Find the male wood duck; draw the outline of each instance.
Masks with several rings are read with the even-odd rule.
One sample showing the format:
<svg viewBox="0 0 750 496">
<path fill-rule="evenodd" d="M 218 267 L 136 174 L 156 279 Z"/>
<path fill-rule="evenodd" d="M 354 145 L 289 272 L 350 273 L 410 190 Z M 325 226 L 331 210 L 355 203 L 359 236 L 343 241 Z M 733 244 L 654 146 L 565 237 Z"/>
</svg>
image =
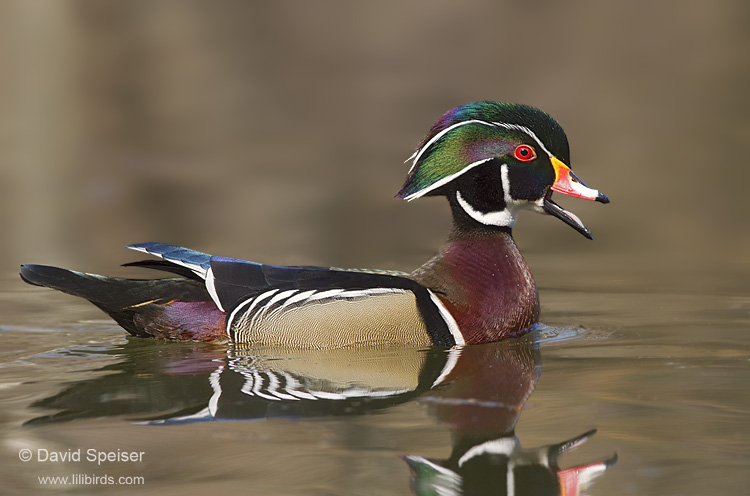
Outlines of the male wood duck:
<svg viewBox="0 0 750 496">
<path fill-rule="evenodd" d="M 133 244 L 127 247 L 161 259 L 126 264 L 168 271 L 180 277 L 146 280 L 114 278 L 37 265 L 22 265 L 21 276 L 28 283 L 45 286 L 88 299 L 115 319 L 130 334 L 141 337 L 306 348 L 335 348 L 351 346 L 399 344 L 457 346 L 495 341 L 524 334 L 539 321 L 539 301 L 535 282 L 510 233 L 520 210 L 526 209 L 555 216 L 591 240 L 592 235 L 577 216 L 563 209 L 550 198 L 554 192 L 608 204 L 608 197 L 582 183 L 570 170 L 569 145 L 563 128 L 545 112 L 526 105 L 485 101 L 462 105 L 445 113 L 431 129 L 412 156 L 408 178 L 395 198 L 411 201 L 424 196 L 446 196 L 452 209 L 453 227 L 445 247 L 413 273 L 320 267 L 282 267 L 216 256 L 162 243 Z"/>
</svg>

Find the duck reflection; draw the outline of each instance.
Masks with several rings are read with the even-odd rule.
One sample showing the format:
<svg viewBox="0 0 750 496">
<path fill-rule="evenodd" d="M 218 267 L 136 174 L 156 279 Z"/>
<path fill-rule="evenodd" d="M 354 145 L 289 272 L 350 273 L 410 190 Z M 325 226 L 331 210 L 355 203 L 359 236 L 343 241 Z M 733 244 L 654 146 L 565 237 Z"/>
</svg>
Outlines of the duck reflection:
<svg viewBox="0 0 750 496">
<path fill-rule="evenodd" d="M 514 430 L 526 401 L 533 391 L 541 373 L 541 362 L 538 347 L 527 339 L 503 345 L 476 346 L 450 351 L 457 356 L 455 365 L 442 378 L 443 387 L 434 387 L 420 399 L 429 405 L 430 414 L 449 427 L 452 435 L 452 450 L 449 458 L 442 460 L 428 459 L 414 454 L 404 457 L 412 471 L 414 492 L 418 495 L 464 495 L 468 494 L 555 495 L 575 496 L 581 494 L 594 478 L 616 462 L 616 458 L 561 470 L 557 459 L 566 452 L 579 446 L 592 436 L 595 431 L 591 431 L 568 441 L 533 449 L 523 449 Z"/>
<path fill-rule="evenodd" d="M 73 384 L 59 394 L 35 403 L 36 407 L 55 409 L 57 413 L 30 420 L 27 425 L 103 416 L 126 416 L 148 424 L 173 424 L 229 420 L 357 415 L 377 411 L 415 400 L 426 405 L 429 414 L 452 432 L 452 449 L 447 460 L 430 459 L 414 454 L 403 457 L 412 470 L 412 489 L 417 494 L 491 494 L 578 495 L 592 479 L 614 463 L 616 458 L 561 470 L 557 458 L 591 438 L 593 431 L 563 442 L 533 449 L 524 449 L 513 432 L 520 415 L 542 372 L 538 344 L 529 337 L 512 341 L 452 349 L 397 348 L 372 350 L 354 349 L 311 351 L 165 344 L 135 340 L 101 353 L 117 355 L 119 361 L 100 370 L 109 374 Z"/>
<path fill-rule="evenodd" d="M 205 407 L 194 415 L 156 420 L 149 422 L 169 424 L 184 422 L 270 418 L 296 418 L 361 414 L 397 405 L 417 398 L 436 384 L 437 380 L 450 361 L 450 355 L 443 350 L 422 350 L 415 348 L 397 348 L 382 350 L 343 349 L 312 352 L 267 349 L 262 351 L 250 349 L 232 348 L 222 363 L 208 377 L 213 392 Z"/>
<path fill-rule="evenodd" d="M 414 492 L 418 495 L 479 495 L 483 494 L 504 495 L 554 495 L 573 496 L 582 495 L 593 479 L 615 463 L 616 456 L 607 460 L 561 470 L 558 464 L 558 457 L 589 439 L 596 432 L 593 430 L 565 442 L 533 449 L 523 449 L 517 437 L 511 435 L 482 440 L 478 439 L 454 445 L 450 458 L 446 460 L 429 460 L 420 456 L 412 455 L 405 457 L 412 470 Z"/>
</svg>

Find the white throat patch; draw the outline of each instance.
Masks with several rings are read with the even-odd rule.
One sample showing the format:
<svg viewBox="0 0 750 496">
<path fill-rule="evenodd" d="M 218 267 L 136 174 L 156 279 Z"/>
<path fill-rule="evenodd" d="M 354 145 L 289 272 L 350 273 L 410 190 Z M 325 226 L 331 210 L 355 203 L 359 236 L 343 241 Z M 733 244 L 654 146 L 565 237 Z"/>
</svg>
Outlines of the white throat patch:
<svg viewBox="0 0 750 496">
<path fill-rule="evenodd" d="M 506 208 L 502 210 L 483 213 L 477 210 L 465 200 L 459 191 L 456 191 L 456 198 L 459 204 L 468 215 L 473 219 L 485 225 L 512 227 L 515 224 L 520 206 L 518 202 L 512 199 L 509 193 L 510 188 L 510 184 L 508 172 L 508 166 L 504 164 L 501 168 L 501 177 L 504 200 Z"/>
</svg>

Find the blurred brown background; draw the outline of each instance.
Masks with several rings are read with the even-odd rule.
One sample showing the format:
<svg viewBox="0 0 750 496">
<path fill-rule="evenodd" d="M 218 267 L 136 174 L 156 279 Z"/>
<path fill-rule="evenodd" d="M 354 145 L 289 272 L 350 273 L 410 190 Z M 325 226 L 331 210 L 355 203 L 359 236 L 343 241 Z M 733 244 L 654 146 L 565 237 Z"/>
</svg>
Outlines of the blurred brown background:
<svg viewBox="0 0 750 496">
<path fill-rule="evenodd" d="M 13 273 L 20 262 L 50 263 L 119 274 L 114 264 L 133 259 L 121 246 L 132 242 L 164 241 L 220 254 L 282 264 L 326 264 L 411 269 L 428 258 L 444 238 L 449 221 L 446 203 L 434 198 L 405 203 L 391 199 L 406 176 L 405 160 L 430 126 L 446 109 L 478 99 L 522 102 L 543 108 L 562 123 L 571 143 L 574 169 L 584 181 L 610 195 L 612 203 L 606 206 L 563 197 L 561 204 L 580 215 L 597 239 L 590 243 L 559 221 L 530 213 L 523 215 L 514 233 L 540 279 L 545 260 L 570 260 L 603 272 L 608 268 L 661 282 L 665 275 L 692 282 L 695 274 L 722 274 L 748 269 L 750 242 L 747 201 L 750 82 L 750 3 L 740 0 L 661 2 L 546 2 L 420 1 L 416 2 L 54 1 L 5 0 L 0 5 L 0 219 L 3 274 Z M 722 288 L 721 276 L 709 284 Z"/>
</svg>

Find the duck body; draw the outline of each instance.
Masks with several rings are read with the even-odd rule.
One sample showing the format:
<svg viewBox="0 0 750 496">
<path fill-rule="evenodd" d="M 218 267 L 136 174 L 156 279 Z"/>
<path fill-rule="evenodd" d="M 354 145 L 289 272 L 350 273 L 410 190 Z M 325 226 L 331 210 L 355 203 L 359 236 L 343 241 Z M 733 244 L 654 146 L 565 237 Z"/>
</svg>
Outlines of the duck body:
<svg viewBox="0 0 750 496">
<path fill-rule="evenodd" d="M 511 235 L 519 210 L 527 209 L 556 216 L 591 239 L 591 235 L 578 218 L 551 201 L 552 191 L 607 203 L 606 196 L 585 186 L 570 172 L 567 139 L 559 124 L 546 114 L 531 107 L 493 102 L 477 102 L 449 110 L 433 127 L 415 152 L 409 175 L 397 198 L 411 200 L 424 196 L 447 196 L 453 213 L 453 227 L 446 245 L 431 259 L 412 273 L 321 267 L 281 267 L 205 254 L 194 250 L 161 243 L 136 244 L 128 247 L 158 258 L 129 264 L 169 272 L 179 277 L 145 280 L 114 278 L 39 265 L 22 265 L 21 276 L 25 281 L 86 298 L 114 318 L 132 336 L 303 348 L 333 348 L 400 344 L 452 346 L 490 342 L 521 335 L 531 329 L 539 320 L 539 297 L 532 275 Z"/>
</svg>

